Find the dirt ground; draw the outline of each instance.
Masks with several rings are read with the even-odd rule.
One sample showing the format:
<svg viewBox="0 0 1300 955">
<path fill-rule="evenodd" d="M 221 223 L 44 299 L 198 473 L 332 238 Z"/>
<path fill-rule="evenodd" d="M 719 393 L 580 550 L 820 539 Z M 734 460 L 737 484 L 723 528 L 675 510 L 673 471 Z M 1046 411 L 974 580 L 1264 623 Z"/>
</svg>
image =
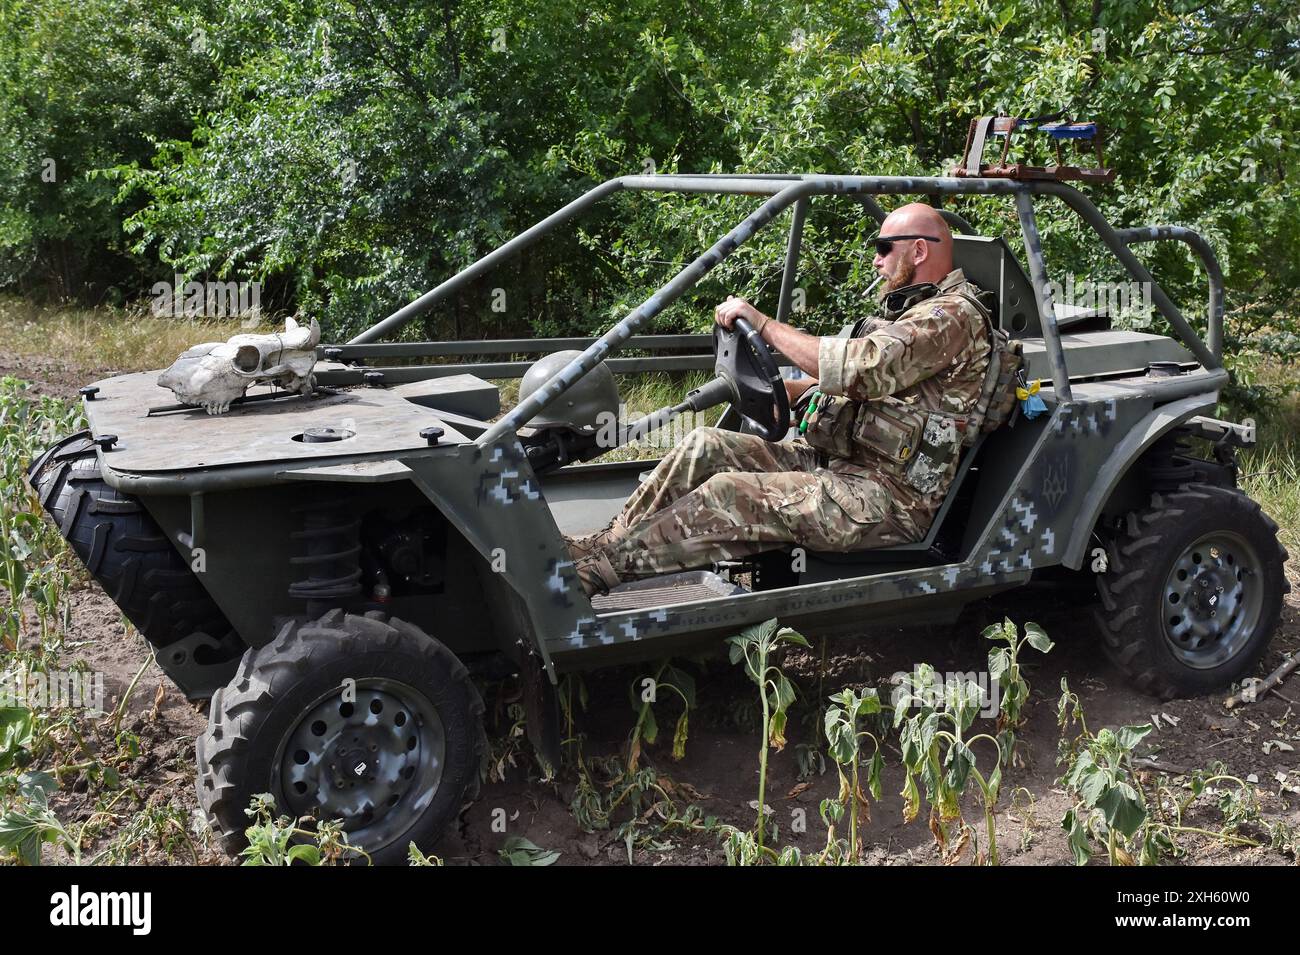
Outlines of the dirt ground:
<svg viewBox="0 0 1300 955">
<path fill-rule="evenodd" d="M 1056 703 L 1062 676 L 1080 696 L 1090 728 L 1160 721 L 1143 751 L 1170 768 L 1202 768 L 1217 759 L 1234 775 L 1259 779 L 1264 816 L 1300 826 L 1300 797 L 1279 788 L 1275 774 L 1286 773 L 1288 786 L 1300 784 L 1296 751 L 1264 750 L 1265 741 L 1281 739 L 1300 749 L 1300 707 L 1273 693 L 1254 705 L 1225 710 L 1222 695 L 1163 703 L 1130 690 L 1101 655 L 1090 627 L 1076 614 L 1040 606 L 1033 615 L 1057 643 L 1045 658 L 1028 652 L 1031 695 L 1019 749 L 1025 765 L 1007 774 L 997 822 L 1003 864 L 1070 864 L 1071 857 L 1058 823 L 1069 803 L 1058 785 Z M 669 703 L 662 713 L 662 740 L 644 750 L 644 763 L 699 794 L 691 800 L 724 822 L 752 827 L 758 784 L 758 732 L 752 684 L 721 655 L 702 664 L 683 664 L 697 679 L 698 700 L 684 759 L 672 760 L 668 738 L 678 710 Z M 519 835 L 560 854 L 559 865 L 626 865 L 628 848 L 611 832 L 583 833 L 568 808 L 575 785 L 570 773 L 544 784 L 525 744 L 502 782 L 489 783 L 437 852 L 449 864 L 495 864 L 508 835 Z M 206 712 L 185 700 L 153 664 L 138 681 L 124 724 L 140 735 L 143 752 L 122 774 L 147 795 L 148 804 L 180 807 L 191 817 L 197 807 L 193 782 L 194 741 L 205 725 Z M 802 703 L 792 711 L 786 749 L 770 757 L 767 801 L 780 825 L 780 843 L 818 852 L 826 838 L 816 807 L 839 788 L 833 767 L 799 787 L 796 745 L 819 737 L 811 703 L 817 683 L 815 654 L 801 651 L 786 656 L 784 668 L 798 686 Z M 823 683 L 828 694 L 847 684 L 882 686 L 889 675 L 926 661 L 945 671 L 983 671 L 987 649 L 976 631 L 944 637 L 929 631 L 898 631 L 857 638 L 832 638 Z M 107 709 L 113 710 L 148 654 L 142 639 L 124 629 L 119 611 L 95 584 L 73 594 L 69 654 L 105 674 Z M 871 806 L 872 820 L 864 835 L 867 862 L 881 865 L 938 863 L 939 855 L 923 819 L 903 824 L 899 751 L 888 741 L 882 801 Z M 635 667 L 585 675 L 590 702 L 580 719 L 587 757 L 623 752 L 634 720 L 627 687 L 646 673 Z M 672 848 L 635 851 L 635 864 L 722 864 L 724 856 L 713 835 L 666 839 Z M 1187 838 L 1186 864 L 1290 864 L 1290 858 L 1265 848 L 1228 848 L 1207 838 Z M 1300 604 L 1289 596 L 1281 629 L 1259 671 L 1263 675 L 1282 663 L 1283 653 L 1300 651 Z M 492 745 L 501 753 L 510 721 L 505 712 L 512 688 L 498 684 L 486 695 Z M 75 788 L 54 797 L 59 813 L 77 823 L 90 814 L 92 802 Z M 188 851 L 169 856 L 148 849 L 138 861 L 154 864 L 194 862 Z M 215 864 L 228 861 L 196 840 L 200 862 Z M 968 821 L 978 825 L 983 817 L 975 800 L 963 807 Z M 800 808 L 807 823 L 804 833 L 792 831 Z M 1282 694 L 1300 694 L 1283 683 Z"/>
<path fill-rule="evenodd" d="M 1300 675 L 1255 704 L 1225 710 L 1222 695 L 1163 703 L 1131 690 L 1103 657 L 1088 617 L 1071 606 L 1024 602 L 1011 609 L 1015 621 L 1036 620 L 1057 644 L 1046 657 L 1024 650 L 1032 690 L 1020 747 L 1024 765 L 1007 773 L 996 819 L 1003 864 L 1071 864 L 1071 856 L 1058 822 L 1069 804 L 1058 784 L 1056 703 L 1062 676 L 1080 696 L 1090 729 L 1160 720 L 1142 749 L 1161 766 L 1198 769 L 1220 760 L 1231 774 L 1258 779 L 1264 817 L 1300 826 L 1300 797 L 1282 786 L 1300 787 Z M 721 655 L 706 665 L 683 664 L 696 678 L 699 709 L 693 713 L 684 759 L 671 758 L 671 727 L 679 710 L 666 703 L 660 742 L 645 749 L 643 760 L 687 792 L 704 811 L 736 826 L 752 827 L 757 796 L 759 741 L 753 685 Z M 437 852 L 449 864 L 497 864 L 505 839 L 513 834 L 560 853 L 558 865 L 627 865 L 628 847 L 610 831 L 584 833 L 568 808 L 575 784 L 571 773 L 544 784 L 525 744 L 502 781 L 488 784 Z M 141 738 L 142 752 L 123 773 L 151 805 L 169 805 L 194 815 L 194 740 L 205 724 L 206 712 L 188 703 L 152 663 L 139 680 L 124 723 Z M 801 695 L 787 727 L 788 746 L 770 757 L 767 801 L 780 828 L 779 843 L 817 852 L 826 840 L 817 805 L 839 788 L 832 766 L 799 789 L 796 744 L 822 740 L 812 702 L 817 696 L 817 656 L 800 650 L 782 663 Z M 988 646 L 975 627 L 954 633 L 893 630 L 829 642 L 823 692 L 829 694 L 846 684 L 881 686 L 891 674 L 927 661 L 941 671 L 984 671 Z M 112 711 L 149 653 L 99 587 L 91 582 L 72 594 L 68 654 L 105 673 L 107 708 Z M 864 834 L 867 863 L 884 865 L 939 863 L 939 855 L 923 818 L 903 824 L 899 752 L 892 740 L 887 744 L 883 799 L 871 805 L 871 821 Z M 586 674 L 590 704 L 579 725 L 588 758 L 623 751 L 635 718 L 628 701 L 628 686 L 645 673 L 633 668 Z M 70 367 L 56 360 L 31 361 L 0 353 L 0 372 L 35 382 L 42 393 L 73 397 L 77 386 L 112 371 Z M 635 864 L 721 864 L 724 855 L 714 835 L 668 836 L 658 849 L 637 849 Z M 1185 864 L 1292 864 L 1294 859 L 1268 848 L 1229 848 L 1207 837 L 1184 836 Z M 1295 588 L 1286 600 L 1281 627 L 1259 668 L 1261 677 L 1281 664 L 1284 654 L 1300 651 L 1300 588 L 1294 561 L 1288 567 Z M 57 793 L 52 803 L 61 817 L 77 823 L 94 808 L 82 782 Z M 487 693 L 489 733 L 497 753 L 504 747 L 510 687 Z M 188 848 L 169 856 L 145 844 L 136 862 L 155 864 L 195 862 Z M 208 865 L 227 861 L 198 839 L 197 860 Z M 973 799 L 963 807 L 967 820 L 982 828 L 982 813 Z M 1213 825 L 1212 801 L 1203 797 L 1205 825 Z M 1264 748 L 1272 740 L 1288 741 L 1295 749 Z M 797 810 L 803 810 L 807 830 L 796 832 Z"/>
</svg>

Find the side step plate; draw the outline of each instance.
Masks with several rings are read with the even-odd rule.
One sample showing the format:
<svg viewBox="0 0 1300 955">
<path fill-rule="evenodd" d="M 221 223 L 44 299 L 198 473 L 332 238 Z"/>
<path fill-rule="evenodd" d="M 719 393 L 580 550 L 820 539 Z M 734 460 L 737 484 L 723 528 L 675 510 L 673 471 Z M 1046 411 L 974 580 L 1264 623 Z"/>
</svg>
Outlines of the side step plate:
<svg viewBox="0 0 1300 955">
<path fill-rule="evenodd" d="M 649 608 L 748 593 L 747 589 L 728 582 L 712 571 L 692 571 L 644 579 L 624 584 L 612 589 L 609 593 L 592 598 L 592 605 L 598 614 Z"/>
</svg>

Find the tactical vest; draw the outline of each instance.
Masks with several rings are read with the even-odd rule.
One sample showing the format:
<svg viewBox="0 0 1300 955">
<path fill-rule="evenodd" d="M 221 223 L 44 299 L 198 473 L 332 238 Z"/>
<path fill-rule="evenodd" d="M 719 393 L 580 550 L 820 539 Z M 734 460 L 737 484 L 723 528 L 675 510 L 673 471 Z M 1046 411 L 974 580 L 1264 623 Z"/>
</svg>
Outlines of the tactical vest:
<svg viewBox="0 0 1300 955">
<path fill-rule="evenodd" d="M 835 457 L 878 467 L 925 495 L 941 490 L 963 448 L 973 445 L 980 433 L 993 431 L 1009 420 L 1016 409 L 1016 375 L 1022 364 L 1021 345 L 993 326 L 990 313 L 979 297 L 979 289 L 967 282 L 942 291 L 944 295 L 957 294 L 974 306 L 983 319 L 992 346 L 980 396 L 965 415 L 917 407 L 912 402 L 892 396 L 870 401 L 854 401 L 843 396 L 822 396 L 803 437 L 813 447 Z M 926 285 L 897 290 L 886 300 L 885 321 L 895 321 L 911 307 L 940 293 L 938 286 Z M 862 321 L 854 328 L 852 337 L 859 337 L 867 326 Z"/>
</svg>

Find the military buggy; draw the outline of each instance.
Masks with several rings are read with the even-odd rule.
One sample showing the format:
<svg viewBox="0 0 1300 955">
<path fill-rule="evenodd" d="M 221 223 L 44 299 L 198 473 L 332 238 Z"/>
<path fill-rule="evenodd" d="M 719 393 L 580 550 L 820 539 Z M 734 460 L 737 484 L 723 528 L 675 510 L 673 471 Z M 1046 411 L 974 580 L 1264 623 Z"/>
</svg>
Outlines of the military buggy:
<svg viewBox="0 0 1300 955">
<path fill-rule="evenodd" d="M 31 483 L 79 557 L 153 647 L 159 665 L 191 699 L 211 698 L 210 725 L 198 742 L 198 795 L 211 823 L 232 850 L 240 844 L 250 796 L 270 791 L 282 812 L 343 820 L 353 839 L 382 862 L 403 859 L 409 842 L 429 847 L 477 790 L 485 751 L 481 699 L 470 674 L 521 673 L 531 736 L 543 759 L 557 759 L 554 683 L 566 672 L 712 647 L 744 626 L 773 617 L 810 633 L 835 629 L 863 635 L 891 619 L 952 619 L 965 605 L 1034 581 L 1095 581 L 1100 645 L 1139 688 L 1159 696 L 1206 693 L 1249 675 L 1273 635 L 1286 585 L 1275 524 L 1236 485 L 1235 449 L 1254 441 L 1251 429 L 1212 417 L 1227 376 L 1222 363 L 1223 283 L 1212 249 L 1191 229 L 1167 226 L 1113 229 L 1083 193 L 1054 177 L 989 175 L 977 164 L 948 177 L 725 175 L 626 176 L 603 183 L 346 344 L 319 348 L 315 391 L 305 396 L 257 390 L 217 417 L 170 403 L 154 372 L 113 377 L 83 389 L 90 428 L 53 446 L 31 466 Z M 618 510 L 650 463 L 595 463 L 590 430 L 565 423 L 565 394 L 601 366 L 621 373 L 716 365 L 720 379 L 642 424 L 644 428 L 719 402 L 729 406 L 720 424 L 782 438 L 786 428 L 773 408 L 775 356 L 742 333 L 718 336 L 715 354 L 613 358 L 620 347 L 698 349 L 702 336 L 636 336 L 636 332 L 757 232 L 789 209 L 789 236 L 777 318 L 790 315 L 806 214 L 812 201 L 855 201 L 879 221 L 881 194 L 943 198 L 977 193 L 1013 201 L 1027 250 L 1027 273 L 1001 237 L 978 236 L 953 212 L 956 265 L 993 295 L 993 321 L 1021 344 L 1030 379 L 1042 379 L 1046 414 L 1015 419 L 965 451 L 951 489 L 925 539 L 862 553 L 765 554 L 741 563 L 625 585 L 591 600 L 578 585 L 561 535 L 596 529 Z M 757 196 L 756 209 L 599 339 L 381 344 L 386 334 L 620 189 Z M 1137 282 L 1150 283 L 1153 304 L 1178 337 L 1116 329 L 1107 311 L 1069 308 L 1052 301 L 1034 205 L 1054 198 L 1080 217 Z M 1209 284 L 1204 338 L 1132 253 L 1134 244 L 1183 241 L 1201 258 Z M 522 375 L 525 362 L 412 363 L 452 355 L 555 352 L 576 346 L 580 351 L 503 417 L 494 378 Z M 1198 458 L 1183 443 L 1204 438 L 1213 452 Z"/>
</svg>

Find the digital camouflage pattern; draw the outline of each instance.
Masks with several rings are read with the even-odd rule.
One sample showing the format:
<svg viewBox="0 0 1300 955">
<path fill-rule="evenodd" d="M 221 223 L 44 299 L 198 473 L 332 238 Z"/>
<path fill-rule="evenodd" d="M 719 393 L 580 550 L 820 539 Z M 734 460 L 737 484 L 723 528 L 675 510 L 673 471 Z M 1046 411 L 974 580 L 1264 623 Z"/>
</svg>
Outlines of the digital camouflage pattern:
<svg viewBox="0 0 1300 955">
<path fill-rule="evenodd" d="M 580 577 L 589 591 L 630 579 L 678 571 L 716 560 L 735 559 L 791 543 L 814 551 L 850 551 L 914 541 L 925 535 L 957 467 L 965 420 L 981 396 L 990 353 L 987 319 L 973 300 L 980 292 L 956 269 L 940 283 L 938 293 L 912 306 L 893 322 L 869 322 L 867 333 L 855 338 L 822 338 L 819 353 L 820 390 L 834 397 L 814 419 L 806 437 L 773 444 L 758 437 L 714 428 L 699 428 L 663 459 L 606 530 L 570 542 Z"/>
</svg>

